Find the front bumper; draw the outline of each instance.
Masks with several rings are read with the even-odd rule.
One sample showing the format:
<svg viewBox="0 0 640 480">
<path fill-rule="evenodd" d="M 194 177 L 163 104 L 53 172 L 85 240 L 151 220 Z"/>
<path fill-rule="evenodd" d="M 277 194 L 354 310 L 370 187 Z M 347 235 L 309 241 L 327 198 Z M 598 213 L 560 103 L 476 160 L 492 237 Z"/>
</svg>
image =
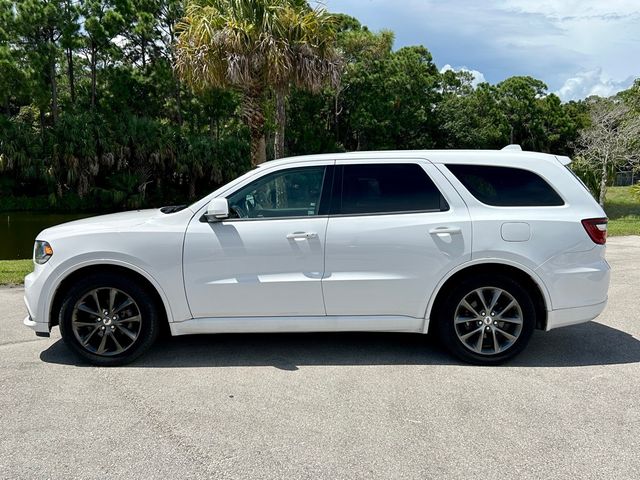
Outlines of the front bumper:
<svg viewBox="0 0 640 480">
<path fill-rule="evenodd" d="M 32 320 L 30 316 L 26 316 L 22 323 L 33 330 L 34 330 L 37 336 L 45 337 L 49 337 L 50 335 L 48 324 L 44 323 L 39 323 Z"/>
<path fill-rule="evenodd" d="M 23 324 L 35 331 L 38 336 L 48 336 L 50 331 L 48 319 L 45 315 L 38 316 L 37 314 L 42 288 L 43 282 L 47 275 L 41 275 L 45 270 L 41 265 L 36 265 L 35 271 L 26 276 L 24 281 L 25 289 L 24 302 L 28 313 L 27 317 L 23 320 Z"/>
</svg>

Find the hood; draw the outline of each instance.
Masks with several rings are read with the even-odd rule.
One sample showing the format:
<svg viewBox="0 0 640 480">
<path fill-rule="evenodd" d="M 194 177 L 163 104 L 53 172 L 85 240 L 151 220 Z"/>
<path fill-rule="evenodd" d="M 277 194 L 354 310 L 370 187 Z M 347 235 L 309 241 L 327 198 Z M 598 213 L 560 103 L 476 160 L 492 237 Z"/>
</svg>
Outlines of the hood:
<svg viewBox="0 0 640 480">
<path fill-rule="evenodd" d="M 104 231 L 114 232 L 130 230 L 156 217 L 165 215 L 158 209 L 146 209 L 98 216 L 72 221 L 48 228 L 42 231 L 37 237 L 38 240 L 45 240 L 49 241 L 53 239 L 73 234 Z"/>
</svg>

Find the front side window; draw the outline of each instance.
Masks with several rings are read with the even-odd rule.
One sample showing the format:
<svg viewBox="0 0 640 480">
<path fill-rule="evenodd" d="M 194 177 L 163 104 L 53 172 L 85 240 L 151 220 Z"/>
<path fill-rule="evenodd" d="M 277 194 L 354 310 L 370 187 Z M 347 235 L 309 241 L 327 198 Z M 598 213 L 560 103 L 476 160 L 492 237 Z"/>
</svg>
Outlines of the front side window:
<svg viewBox="0 0 640 480">
<path fill-rule="evenodd" d="M 318 215 L 326 167 L 322 166 L 316 166 L 283 170 L 268 174 L 242 188 L 228 197 L 230 218 L 272 218 L 309 216 Z"/>
<path fill-rule="evenodd" d="M 394 213 L 407 212 L 448 210 L 448 205 L 437 188 L 424 169 L 419 164 L 367 164 L 343 165 L 342 190 L 341 201 L 335 213 L 344 214 Z"/>
<path fill-rule="evenodd" d="M 507 207 L 530 206 L 559 206 L 564 205 L 564 201 L 545 180 L 533 172 L 518 168 L 495 166 L 455 164 L 445 165 L 475 198 L 488 205 Z"/>
</svg>

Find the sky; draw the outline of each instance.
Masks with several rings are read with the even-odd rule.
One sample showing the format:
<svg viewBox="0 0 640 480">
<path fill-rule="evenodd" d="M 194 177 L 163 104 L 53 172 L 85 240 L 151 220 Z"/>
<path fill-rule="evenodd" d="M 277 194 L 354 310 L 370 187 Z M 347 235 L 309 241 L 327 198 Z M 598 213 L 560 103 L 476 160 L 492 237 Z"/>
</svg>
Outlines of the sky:
<svg viewBox="0 0 640 480">
<path fill-rule="evenodd" d="M 422 44 L 430 50 L 439 69 L 470 70 L 475 76 L 476 82 L 485 81 L 495 84 L 513 75 L 529 75 L 541 80 L 564 101 L 584 98 L 591 95 L 609 96 L 629 87 L 640 74 L 640 0 L 321 0 L 328 10 L 352 15 L 372 30 L 388 29 L 395 33 L 395 48 L 410 45 Z"/>
</svg>

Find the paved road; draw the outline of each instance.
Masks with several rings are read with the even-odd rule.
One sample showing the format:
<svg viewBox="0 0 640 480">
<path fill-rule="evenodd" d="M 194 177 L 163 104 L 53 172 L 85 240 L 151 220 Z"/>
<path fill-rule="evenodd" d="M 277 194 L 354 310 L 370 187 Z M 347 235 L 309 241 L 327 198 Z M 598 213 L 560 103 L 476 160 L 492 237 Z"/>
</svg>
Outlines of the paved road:
<svg viewBox="0 0 640 480">
<path fill-rule="evenodd" d="M 81 365 L 65 349 L 56 330 L 50 339 L 39 339 L 20 325 L 24 314 L 21 289 L 0 289 L 0 478 L 248 478 L 252 479 L 463 478 L 503 479 L 507 478 L 640 479 L 640 236 L 610 239 L 608 257 L 613 268 L 609 307 L 597 322 L 535 335 L 527 351 L 508 366 L 489 368 L 461 365 L 421 336 L 398 334 L 327 334 L 199 336 L 164 340 L 145 357 L 130 367 L 102 369 Z"/>
</svg>

